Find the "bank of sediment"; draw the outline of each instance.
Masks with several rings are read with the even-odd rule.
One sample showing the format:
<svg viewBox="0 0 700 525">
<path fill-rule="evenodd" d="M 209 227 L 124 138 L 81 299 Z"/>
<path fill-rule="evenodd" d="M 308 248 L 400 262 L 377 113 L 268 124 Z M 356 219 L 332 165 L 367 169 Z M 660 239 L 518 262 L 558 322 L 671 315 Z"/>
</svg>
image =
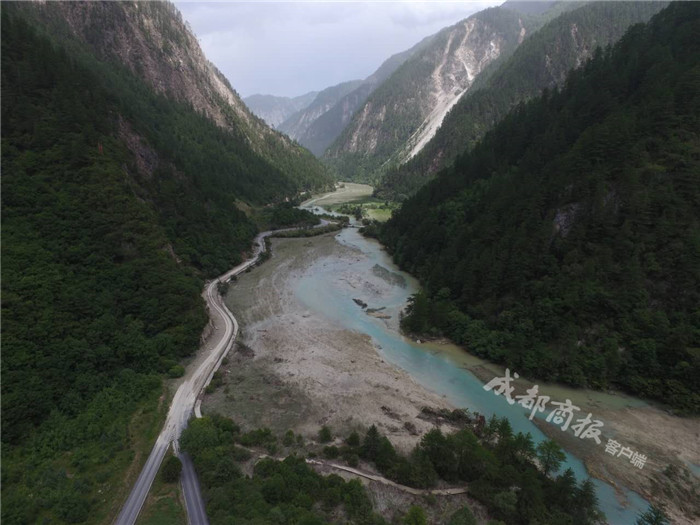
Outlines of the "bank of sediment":
<svg viewBox="0 0 700 525">
<path fill-rule="evenodd" d="M 420 435 L 432 428 L 431 423 L 418 417 L 422 407 L 451 408 L 450 404 L 444 397 L 426 390 L 407 374 L 383 360 L 368 335 L 343 328 L 311 311 L 296 298 L 295 289 L 311 265 L 319 262 L 358 257 L 354 251 L 337 243 L 332 233 L 312 239 L 272 239 L 272 259 L 251 272 L 241 274 L 226 296 L 227 307 L 234 312 L 242 328 L 237 346 L 222 369 L 226 385 L 204 399 L 203 410 L 228 415 L 244 426 L 254 428 L 266 426 L 280 433 L 290 429 L 313 437 L 324 424 L 343 434 L 375 424 L 399 449 L 410 450 Z"/>
<path fill-rule="evenodd" d="M 432 425 L 418 417 L 423 405 L 438 407 L 467 406 L 484 413 L 507 414 L 516 430 L 529 431 L 541 440 L 545 434 L 556 438 L 587 465 L 588 471 L 611 484 L 599 484 L 599 497 L 611 523 L 633 522 L 636 513 L 647 505 L 642 499 L 621 488 L 630 487 L 649 499 L 658 498 L 668 464 L 699 463 L 697 420 L 679 419 L 631 398 L 549 385 L 539 386 L 555 400 L 571 399 L 605 423 L 604 437 L 611 436 L 648 456 L 648 465 L 641 470 L 605 453 L 604 446 L 567 439 L 558 428 L 538 421 L 539 429 L 522 414 L 499 405 L 505 402 L 480 388 L 484 382 L 499 373 L 499 369 L 446 344 L 418 345 L 397 334 L 398 311 L 418 284 L 409 276 L 397 271 L 377 244 L 361 238 L 354 229 L 338 234 L 313 239 L 274 240 L 272 259 L 250 273 L 241 276 L 226 299 L 230 309 L 235 312 L 243 326 L 242 351 L 234 353 L 225 370 L 227 386 L 205 400 L 205 410 L 222 412 L 249 427 L 268 426 L 283 433 L 288 427 L 312 436 L 322 424 L 328 424 L 342 432 L 375 423 L 401 448 L 409 448 Z M 691 509 L 673 508 L 674 523 L 692 523 L 684 514 Z M 676 501 L 692 501 L 692 482 L 675 496 Z M 569 458 L 581 477 L 586 475 L 582 462 Z M 619 503 L 620 498 L 633 506 L 625 511 Z M 653 429 L 644 421 L 654 421 Z"/>
</svg>

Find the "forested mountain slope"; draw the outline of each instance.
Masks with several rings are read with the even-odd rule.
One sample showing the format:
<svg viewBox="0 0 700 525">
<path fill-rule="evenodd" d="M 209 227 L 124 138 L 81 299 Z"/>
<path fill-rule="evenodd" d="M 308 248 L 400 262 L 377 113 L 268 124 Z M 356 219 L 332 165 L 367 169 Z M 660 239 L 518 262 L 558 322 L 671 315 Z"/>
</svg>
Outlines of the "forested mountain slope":
<svg viewBox="0 0 700 525">
<path fill-rule="evenodd" d="M 318 94 L 315 90 L 308 93 L 295 97 L 282 97 L 278 96 L 257 94 L 246 97 L 243 100 L 247 107 L 256 115 L 262 119 L 270 126 L 276 127 L 283 122 L 293 114 L 307 107 L 312 103 Z"/>
<path fill-rule="evenodd" d="M 679 409 L 698 412 L 700 404 L 696 383 L 700 368 L 700 100 L 700 3 L 684 2 L 670 5 L 645 25 L 635 25 L 613 48 L 598 52 L 590 62 L 570 74 L 563 86 L 513 111 L 472 149 L 406 202 L 382 230 L 381 237 L 402 267 L 418 275 L 426 290 L 414 300 L 404 324 L 409 331 L 447 334 L 475 354 L 509 365 L 523 375 L 601 388 L 616 384 L 633 393 L 669 403 Z"/>
<path fill-rule="evenodd" d="M 314 122 L 337 104 L 339 100 L 362 85 L 363 80 L 352 80 L 329 87 L 319 92 L 310 104 L 289 116 L 283 122 L 279 124 L 278 129 L 311 150 L 312 144 L 305 143 L 303 138 L 307 130 Z"/>
<path fill-rule="evenodd" d="M 192 68 L 200 62 L 196 50 L 175 45 L 190 36 L 172 31 L 160 45 L 121 61 L 120 43 L 124 33 L 149 43 L 166 34 L 154 29 L 182 25 L 169 3 L 114 4 L 4 4 L 2 10 L 2 307 L 3 333 L 2 376 L 2 523 L 109 521 L 120 505 L 126 470 L 133 458 L 135 441 L 148 441 L 144 428 L 129 425 L 155 423 L 162 375 L 197 348 L 207 317 L 200 295 L 204 277 L 216 275 L 240 261 L 255 233 L 255 225 L 236 207 L 237 201 L 260 205 L 296 196 L 300 191 L 329 183 L 324 171 L 310 154 L 265 127 L 258 119 L 223 98 L 227 91 L 205 91 L 209 81 Z M 132 9 L 141 9 L 136 26 L 124 27 Z M 161 64 L 175 57 L 183 58 L 175 70 Z M 90 30 L 76 32 L 74 15 Z M 188 99 L 190 86 L 203 98 Z M 138 408 L 144 415 L 131 419 Z"/>
<path fill-rule="evenodd" d="M 249 144 L 251 149 L 265 158 L 300 187 L 311 188 L 328 184 L 328 178 L 323 168 L 308 152 L 280 133 L 272 129 L 250 112 L 228 81 L 204 55 L 194 34 L 184 22 L 175 6 L 167 2 L 97 2 L 59 2 L 37 3 L 27 6 L 27 15 L 49 28 L 54 35 L 81 41 L 100 59 L 124 66 L 141 79 L 155 91 L 175 101 L 190 105 L 195 111 L 204 115 L 221 127 L 230 131 Z"/>
<path fill-rule="evenodd" d="M 398 68 L 391 77 L 381 84 L 355 113 L 350 123 L 325 154 L 328 163 L 336 168 L 341 178 L 349 180 L 368 180 L 375 176 L 378 169 L 395 155 L 405 160 L 416 154 L 432 136 L 447 112 L 468 90 L 477 76 L 492 62 L 513 52 L 527 32 L 524 17 L 508 9 L 493 8 L 482 11 L 455 25 L 445 29 L 433 37 L 427 45 Z"/>
<path fill-rule="evenodd" d="M 446 116 L 434 137 L 418 154 L 407 162 L 386 172 L 377 188 L 377 194 L 383 198 L 402 200 L 413 193 L 439 170 L 449 165 L 466 148 L 470 148 L 518 103 L 540 94 L 543 89 L 562 85 L 569 71 L 580 66 L 591 57 L 596 47 L 610 44 L 618 40 L 632 24 L 647 21 L 668 2 L 594 2 L 572 11 L 563 13 L 525 39 L 515 52 L 480 86 L 469 91 Z"/>
<path fill-rule="evenodd" d="M 310 106 L 289 117 L 279 128 L 318 156 L 322 155 L 348 124 L 356 111 L 364 102 L 370 94 L 409 58 L 428 45 L 432 37 L 427 37 L 411 48 L 391 56 L 371 75 L 364 80 L 341 84 L 327 89 L 321 92 Z"/>
</svg>

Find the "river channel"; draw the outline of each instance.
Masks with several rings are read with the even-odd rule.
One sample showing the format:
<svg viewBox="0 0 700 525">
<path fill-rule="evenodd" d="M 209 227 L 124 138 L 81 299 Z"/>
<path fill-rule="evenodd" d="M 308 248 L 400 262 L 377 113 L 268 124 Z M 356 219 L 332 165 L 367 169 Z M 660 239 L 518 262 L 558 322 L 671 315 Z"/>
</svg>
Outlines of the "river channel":
<svg viewBox="0 0 700 525">
<path fill-rule="evenodd" d="M 377 241 L 363 237 L 355 226 L 343 230 L 336 235 L 336 241 L 362 253 L 363 257 L 322 259 L 312 264 L 299 281 L 295 289 L 296 296 L 307 308 L 347 329 L 360 332 L 370 336 L 384 360 L 404 370 L 425 388 L 446 397 L 455 406 L 483 414 L 487 419 L 492 415 L 508 418 L 515 432 L 530 433 L 535 444 L 547 438 L 527 416 L 521 406 L 508 404 L 504 398 L 483 389 L 484 383 L 464 367 L 464 361 L 456 357 L 454 352 L 443 352 L 438 347 L 419 344 L 401 335 L 398 328 L 398 314 L 404 308 L 409 297 L 419 290 L 419 284 L 415 278 L 399 269 Z M 606 482 L 592 478 L 596 488 L 600 507 L 611 525 L 631 525 L 649 504 L 638 494 L 618 485 L 617 490 Z M 382 272 L 392 284 L 391 295 L 383 294 L 379 305 L 372 302 L 377 300 L 371 290 L 348 287 L 343 275 Z M 590 476 L 582 462 L 568 450 L 560 472 L 571 467 L 579 481 Z M 381 318 L 368 315 L 353 299 L 358 299 L 367 304 L 367 308 L 380 308 Z M 323 200 L 316 199 L 306 204 L 307 209 L 322 211 Z M 599 453 L 604 454 L 604 440 Z"/>
</svg>

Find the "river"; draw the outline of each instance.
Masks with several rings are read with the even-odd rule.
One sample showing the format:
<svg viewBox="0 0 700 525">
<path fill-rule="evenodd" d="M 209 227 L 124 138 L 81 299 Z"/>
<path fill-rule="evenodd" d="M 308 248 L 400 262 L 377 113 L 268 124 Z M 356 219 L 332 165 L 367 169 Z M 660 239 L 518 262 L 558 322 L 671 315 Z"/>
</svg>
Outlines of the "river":
<svg viewBox="0 0 700 525">
<path fill-rule="evenodd" d="M 464 361 L 449 352 L 443 352 L 439 348 L 418 344 L 401 335 L 398 328 L 398 314 L 404 307 L 408 298 L 419 290 L 419 283 L 410 275 L 399 270 L 378 242 L 363 237 L 356 228 L 346 228 L 336 235 L 337 242 L 361 251 L 364 257 L 316 261 L 307 271 L 295 288 L 296 297 L 308 308 L 348 329 L 369 335 L 386 361 L 404 370 L 425 388 L 445 396 L 453 405 L 483 414 L 487 418 L 493 415 L 508 418 L 515 432 L 530 433 L 536 445 L 547 437 L 529 420 L 521 407 L 508 404 L 503 397 L 484 390 L 482 381 L 464 367 Z M 600 507 L 611 525 L 633 524 L 640 513 L 646 510 L 649 503 L 638 494 L 623 487 L 617 487 L 627 503 L 623 507 L 613 485 L 592 477 L 596 489 Z M 382 271 L 394 284 L 391 295 L 382 297 L 381 304 L 374 304 L 371 291 L 350 288 L 343 283 L 342 275 Z M 579 481 L 589 477 L 584 464 L 568 450 L 560 472 L 571 467 Z M 380 319 L 368 315 L 354 302 L 356 298 L 366 302 L 369 308 L 378 307 L 391 319 Z M 321 199 L 315 199 L 306 205 L 309 210 L 326 211 L 318 206 L 325 202 Z M 604 455 L 604 445 L 600 444 L 600 453 Z"/>
</svg>

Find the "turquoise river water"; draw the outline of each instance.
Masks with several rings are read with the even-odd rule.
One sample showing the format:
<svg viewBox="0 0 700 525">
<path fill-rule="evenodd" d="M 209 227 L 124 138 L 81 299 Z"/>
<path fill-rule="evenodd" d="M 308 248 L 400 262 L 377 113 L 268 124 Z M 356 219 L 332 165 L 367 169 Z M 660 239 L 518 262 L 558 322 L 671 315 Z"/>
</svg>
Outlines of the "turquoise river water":
<svg viewBox="0 0 700 525">
<path fill-rule="evenodd" d="M 430 390 L 446 397 L 453 405 L 483 414 L 488 419 L 492 414 L 508 418 L 515 432 L 530 433 L 536 444 L 545 439 L 545 435 L 527 418 L 521 406 L 508 404 L 503 397 L 484 390 L 481 380 L 446 355 L 426 350 L 400 334 L 393 323 L 388 325 L 382 320 L 369 316 L 353 302 L 353 298 L 363 299 L 370 307 L 381 306 L 395 319 L 411 294 L 416 293 L 420 285 L 413 277 L 399 270 L 378 242 L 365 238 L 354 228 L 347 228 L 336 236 L 337 242 L 362 252 L 365 257 L 329 258 L 315 261 L 296 286 L 295 292 L 299 300 L 308 308 L 348 329 L 367 334 L 372 338 L 384 360 L 406 371 L 420 384 Z M 600 508 L 611 525 L 631 525 L 649 505 L 638 493 L 622 488 L 626 505 L 622 505 L 612 486 L 594 478 Z M 342 275 L 370 274 L 376 264 L 404 278 L 405 286 L 396 284 L 390 287 L 390 291 L 381 295 L 381 305 L 372 304 L 373 295 L 348 286 Z M 560 471 L 571 468 L 579 480 L 587 479 L 588 474 L 582 462 L 567 451 L 566 460 Z"/>
</svg>

